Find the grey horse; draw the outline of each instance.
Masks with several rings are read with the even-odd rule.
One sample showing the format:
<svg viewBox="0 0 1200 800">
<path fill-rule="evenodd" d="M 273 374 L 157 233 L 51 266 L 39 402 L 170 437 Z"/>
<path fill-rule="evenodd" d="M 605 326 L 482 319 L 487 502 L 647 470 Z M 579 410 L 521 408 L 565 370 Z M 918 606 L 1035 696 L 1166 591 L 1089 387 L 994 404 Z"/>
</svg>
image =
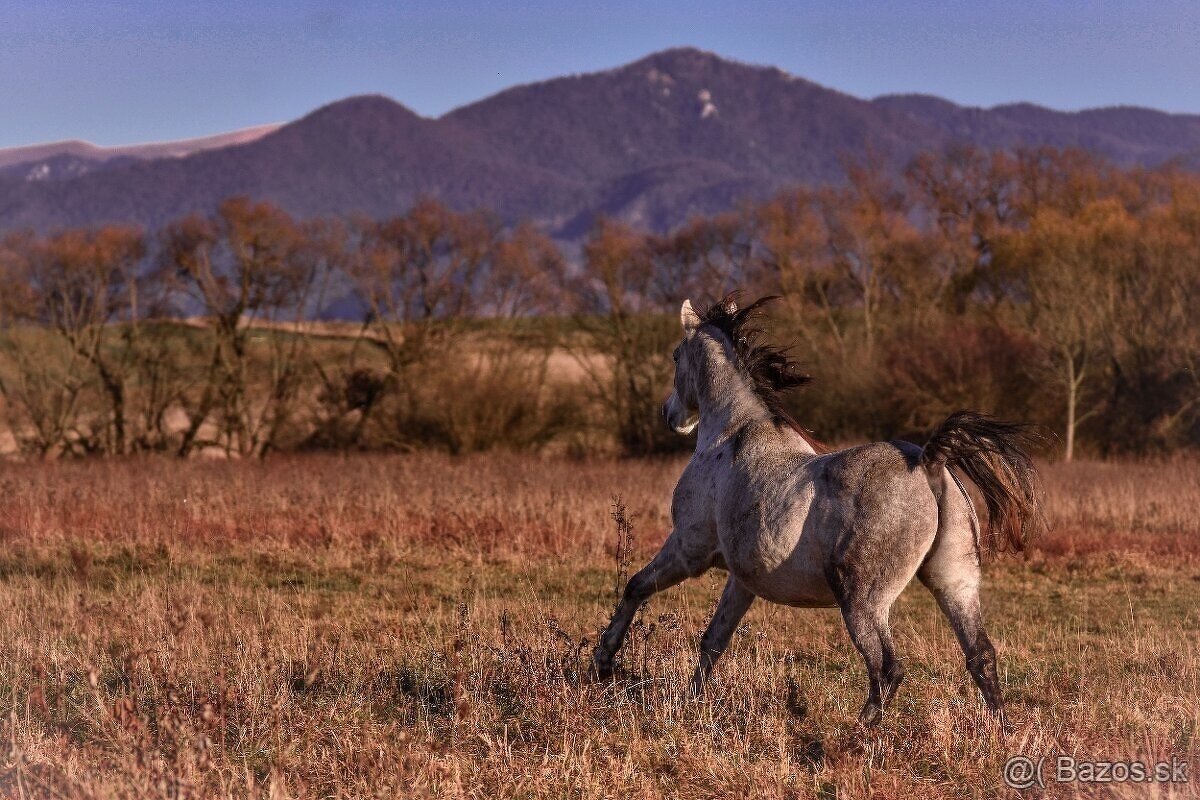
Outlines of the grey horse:
<svg viewBox="0 0 1200 800">
<path fill-rule="evenodd" d="M 795 607 L 837 607 L 869 673 L 869 693 L 857 722 L 866 728 L 876 725 L 904 675 L 890 635 L 889 614 L 894 601 L 915 575 L 930 590 L 949 621 L 966 658 L 966 665 L 990 709 L 1003 720 L 1003 698 L 996 671 L 996 652 L 985 631 L 980 602 L 980 525 L 969 497 L 953 469 L 970 479 L 981 491 L 989 511 L 990 532 L 982 546 L 1020 548 L 1043 525 L 1037 472 L 1026 449 L 1033 436 L 1030 428 L 971 412 L 957 412 L 945 420 L 923 447 L 900 441 L 869 444 L 827 453 L 782 411 L 781 394 L 807 381 L 782 350 L 762 342 L 762 331 L 750 324 L 769 297 L 739 309 L 734 294 L 700 314 L 685 300 L 681 310 L 683 339 L 675 350 L 674 390 L 662 409 L 668 425 L 679 433 L 697 432 L 695 451 L 673 492 L 672 530 L 658 554 L 631 579 L 593 654 L 593 674 L 607 677 L 637 610 L 654 594 L 717 566 L 729 575 L 712 621 L 703 635 L 691 689 L 697 696 L 755 597 Z"/>
</svg>

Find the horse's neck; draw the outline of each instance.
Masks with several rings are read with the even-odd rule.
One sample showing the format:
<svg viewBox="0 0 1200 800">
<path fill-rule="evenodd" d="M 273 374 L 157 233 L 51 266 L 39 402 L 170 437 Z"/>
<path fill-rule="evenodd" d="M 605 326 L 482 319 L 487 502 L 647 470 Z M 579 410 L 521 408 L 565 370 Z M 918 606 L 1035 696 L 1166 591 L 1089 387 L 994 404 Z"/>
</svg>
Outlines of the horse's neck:
<svg viewBox="0 0 1200 800">
<path fill-rule="evenodd" d="M 722 343 L 711 338 L 704 341 L 701 379 L 697 388 L 699 419 L 697 434 L 697 452 L 704 450 L 727 439 L 743 426 L 754 421 L 770 420 L 770 412 L 756 394 L 746 377 L 731 360 L 728 350 Z"/>
<path fill-rule="evenodd" d="M 790 440 L 789 448 L 808 454 L 816 454 L 817 450 L 791 419 L 775 420 L 770 410 L 757 394 L 745 374 L 733 362 L 727 347 L 715 339 L 707 339 L 704 344 L 701 386 L 697 387 L 700 416 L 697 432 L 696 452 L 700 453 L 727 440 L 748 424 L 763 422 L 779 425 L 786 429 L 784 436 Z"/>
</svg>

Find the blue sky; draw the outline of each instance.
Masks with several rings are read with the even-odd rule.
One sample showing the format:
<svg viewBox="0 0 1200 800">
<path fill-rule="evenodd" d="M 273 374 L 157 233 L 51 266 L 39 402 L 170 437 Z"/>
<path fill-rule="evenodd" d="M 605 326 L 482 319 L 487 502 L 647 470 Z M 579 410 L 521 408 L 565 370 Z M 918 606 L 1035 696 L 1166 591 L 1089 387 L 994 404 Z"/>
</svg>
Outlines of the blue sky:
<svg viewBox="0 0 1200 800">
<path fill-rule="evenodd" d="M 385 93 L 424 115 L 436 115 L 514 84 L 615 66 L 668 46 L 692 45 L 744 61 L 773 65 L 864 98 L 894 92 L 924 92 L 979 106 L 1025 99 L 1064 110 L 1125 103 L 1200 114 L 1200 3 L 1193 0 L 1084 0 L 932 2 L 919 1 L 747 2 L 469 2 L 228 2 L 0 0 L 0 147 L 67 138 L 114 144 L 188 137 L 297 117 L 323 104 L 355 93 Z"/>
</svg>

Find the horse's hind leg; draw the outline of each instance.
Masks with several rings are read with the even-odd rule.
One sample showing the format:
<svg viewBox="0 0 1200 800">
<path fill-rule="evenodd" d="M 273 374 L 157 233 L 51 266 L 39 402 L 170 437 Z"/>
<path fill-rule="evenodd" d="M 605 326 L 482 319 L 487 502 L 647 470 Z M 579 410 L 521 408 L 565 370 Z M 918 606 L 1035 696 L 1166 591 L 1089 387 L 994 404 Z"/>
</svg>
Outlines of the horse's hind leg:
<svg viewBox="0 0 1200 800">
<path fill-rule="evenodd" d="M 682 556 L 673 534 L 652 560 L 628 581 L 614 614 L 601 636 L 593 654 L 592 672 L 596 677 L 605 678 L 611 675 L 615 656 L 622 645 L 629 628 L 639 608 L 654 594 L 674 586 L 693 574 L 698 574 Z"/>
<path fill-rule="evenodd" d="M 894 597 L 888 598 L 885 604 L 853 592 L 839 598 L 839 603 L 847 629 L 855 646 L 863 657 L 868 672 L 869 684 L 868 696 L 857 722 L 864 727 L 872 727 L 878 724 L 881 718 L 884 705 L 890 701 L 903 678 L 903 668 L 901 662 L 897 659 L 889 624 L 889 613 Z"/>
<path fill-rule="evenodd" d="M 699 662 L 691 683 L 692 696 L 699 696 L 717 661 L 726 649 L 733 634 L 753 602 L 755 596 L 741 585 L 731 573 L 728 579 L 715 613 L 701 640 Z"/>
<path fill-rule="evenodd" d="M 964 493 L 952 481 L 947 481 L 939 512 L 939 530 L 932 549 L 918 572 L 918 577 L 934 596 L 950 623 L 965 656 L 968 670 L 981 691 L 989 708 L 1003 720 L 1003 697 L 996 671 L 996 652 L 985 630 L 980 601 L 981 568 L 977 539 L 978 523 Z"/>
<path fill-rule="evenodd" d="M 1003 716 L 1003 698 L 996 670 L 996 652 L 984 628 L 979 602 L 978 589 L 959 586 L 936 588 L 929 586 L 941 608 L 949 620 L 966 658 L 967 669 L 978 686 L 990 710 Z"/>
<path fill-rule="evenodd" d="M 957 571 L 954 577 L 939 573 L 921 571 L 921 581 L 929 588 L 952 627 L 965 656 L 967 669 L 978 686 L 990 710 L 1003 716 L 1003 698 L 996 670 L 996 652 L 985 630 L 980 604 L 978 579 L 979 569 L 977 563 L 972 571 L 965 569 Z"/>
</svg>

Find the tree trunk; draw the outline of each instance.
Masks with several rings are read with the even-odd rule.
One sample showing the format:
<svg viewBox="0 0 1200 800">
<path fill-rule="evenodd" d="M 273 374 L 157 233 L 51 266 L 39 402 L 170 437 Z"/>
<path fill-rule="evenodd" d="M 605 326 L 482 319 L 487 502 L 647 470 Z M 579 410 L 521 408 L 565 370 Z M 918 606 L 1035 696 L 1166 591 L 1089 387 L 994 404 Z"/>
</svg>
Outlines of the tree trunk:
<svg viewBox="0 0 1200 800">
<path fill-rule="evenodd" d="M 1075 382 L 1072 379 L 1068 386 L 1067 407 L 1067 415 L 1065 435 L 1065 451 L 1064 460 L 1069 463 L 1073 458 L 1074 445 L 1076 422 L 1076 399 L 1077 391 Z M 1071 370 L 1073 373 L 1073 364 Z"/>
<path fill-rule="evenodd" d="M 1074 353 L 1066 352 L 1067 382 L 1067 409 L 1065 431 L 1065 446 L 1064 461 L 1070 463 L 1073 459 L 1076 429 L 1079 422 L 1077 409 L 1079 390 L 1084 378 L 1086 363 L 1076 366 Z"/>
</svg>

